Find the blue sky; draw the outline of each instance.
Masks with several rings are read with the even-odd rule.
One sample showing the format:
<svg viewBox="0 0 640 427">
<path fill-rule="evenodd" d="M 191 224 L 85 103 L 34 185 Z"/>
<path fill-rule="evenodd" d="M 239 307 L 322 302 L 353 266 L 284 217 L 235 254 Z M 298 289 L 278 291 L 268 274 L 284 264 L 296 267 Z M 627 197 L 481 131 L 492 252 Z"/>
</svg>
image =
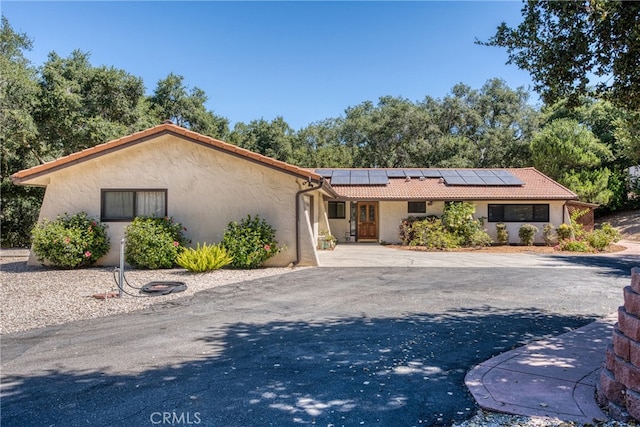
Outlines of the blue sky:
<svg viewBox="0 0 640 427">
<path fill-rule="evenodd" d="M 93 66 L 107 65 L 122 69 L 143 79 L 148 93 L 171 72 L 184 76 L 186 86 L 203 88 L 209 98 L 207 108 L 235 123 L 281 116 L 296 130 L 316 121 L 342 115 L 345 109 L 367 100 L 376 102 L 383 95 L 401 96 L 417 102 L 427 96 L 443 98 L 457 82 L 479 89 L 489 78 L 503 78 L 511 88 L 532 86 L 528 73 L 506 64 L 507 56 L 505 49 L 475 45 L 474 39 L 488 40 L 502 20 L 513 26 L 520 22 L 522 3 L 518 1 L 326 2 L 222 2 L 210 1 L 188 2 L 55 2 L 1 1 L 2 12 L 15 30 L 26 33 L 34 42 L 34 49 L 27 55 L 34 65 L 42 65 L 51 51 L 66 58 L 74 49 L 90 52 Z M 532 103 L 537 102 L 537 96 L 532 95 Z"/>
</svg>

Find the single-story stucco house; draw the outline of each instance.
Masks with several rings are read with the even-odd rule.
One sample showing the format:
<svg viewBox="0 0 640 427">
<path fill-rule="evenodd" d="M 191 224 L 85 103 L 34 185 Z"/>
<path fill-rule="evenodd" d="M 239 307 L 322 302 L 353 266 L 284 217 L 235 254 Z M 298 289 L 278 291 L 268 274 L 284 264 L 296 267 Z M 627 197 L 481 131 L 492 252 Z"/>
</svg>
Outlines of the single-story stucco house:
<svg viewBox="0 0 640 427">
<path fill-rule="evenodd" d="M 476 204 L 476 217 L 485 218 L 487 231 L 495 239 L 495 222 L 505 222 L 509 227 L 512 241 L 516 243 L 519 226 L 524 223 L 535 224 L 540 230 L 547 222 L 556 225 L 569 222 L 567 204 L 577 199 L 576 194 L 532 168 L 506 169 L 311 169 L 291 165 L 168 123 L 164 124 L 72 154 L 12 175 L 14 184 L 47 187 L 39 219 L 54 219 L 60 214 L 85 211 L 107 223 L 112 243 L 111 251 L 99 261 L 99 265 L 117 265 L 119 261 L 119 243 L 128 224 L 137 215 L 170 216 L 187 227 L 186 235 L 193 242 L 219 242 L 228 223 L 256 214 L 276 228 L 277 240 L 287 248 L 267 262 L 266 266 L 318 265 L 317 242 L 323 231 L 333 235 L 341 242 L 398 242 L 400 221 L 409 216 L 441 215 L 447 201 L 468 201 Z M 32 253 L 29 263 L 38 263 Z"/>
</svg>

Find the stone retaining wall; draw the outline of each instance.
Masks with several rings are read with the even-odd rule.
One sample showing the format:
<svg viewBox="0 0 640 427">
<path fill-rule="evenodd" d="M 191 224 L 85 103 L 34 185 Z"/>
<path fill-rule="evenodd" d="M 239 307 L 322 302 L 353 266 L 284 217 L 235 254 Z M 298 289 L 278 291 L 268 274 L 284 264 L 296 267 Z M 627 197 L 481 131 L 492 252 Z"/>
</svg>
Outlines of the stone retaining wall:
<svg viewBox="0 0 640 427">
<path fill-rule="evenodd" d="M 606 349 L 604 365 L 600 375 L 600 381 L 597 387 L 597 401 L 615 420 L 626 421 L 633 419 L 640 420 L 640 267 L 636 267 L 631 270 L 631 285 L 624 288 L 624 305 L 618 309 L 618 321 L 615 326 L 611 343 Z"/>
</svg>

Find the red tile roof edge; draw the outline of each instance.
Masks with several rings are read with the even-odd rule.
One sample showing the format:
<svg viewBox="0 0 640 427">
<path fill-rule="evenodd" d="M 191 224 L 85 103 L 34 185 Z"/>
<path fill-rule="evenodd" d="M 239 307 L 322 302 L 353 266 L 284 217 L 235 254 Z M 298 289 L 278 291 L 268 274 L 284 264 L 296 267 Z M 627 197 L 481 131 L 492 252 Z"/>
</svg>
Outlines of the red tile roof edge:
<svg viewBox="0 0 640 427">
<path fill-rule="evenodd" d="M 323 178 L 311 170 L 295 166 L 251 151 L 198 133 L 170 123 L 163 124 L 85 149 L 43 164 L 19 171 L 11 175 L 12 182 L 19 185 L 30 178 L 70 166 L 79 162 L 91 159 L 96 156 L 146 140 L 151 137 L 167 133 L 175 134 L 230 153 L 303 178 L 310 178 L 318 182 Z"/>
</svg>

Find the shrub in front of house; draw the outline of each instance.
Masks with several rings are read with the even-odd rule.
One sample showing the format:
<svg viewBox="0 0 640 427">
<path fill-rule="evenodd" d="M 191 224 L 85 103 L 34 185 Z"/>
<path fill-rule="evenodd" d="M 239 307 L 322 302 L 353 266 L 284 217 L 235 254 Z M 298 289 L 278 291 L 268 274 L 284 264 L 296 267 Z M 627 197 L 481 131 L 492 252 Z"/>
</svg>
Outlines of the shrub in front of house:
<svg viewBox="0 0 640 427">
<path fill-rule="evenodd" d="M 420 221 L 430 220 L 432 221 L 438 218 L 435 216 L 431 215 L 429 216 L 410 216 L 402 220 L 399 229 L 399 235 L 400 239 L 404 245 L 409 245 L 415 240 L 414 223 Z"/>
<path fill-rule="evenodd" d="M 557 234 L 553 225 L 551 224 L 546 224 L 543 228 L 543 238 L 547 246 L 553 246 L 557 241 Z"/>
<path fill-rule="evenodd" d="M 581 240 L 569 239 L 561 240 L 557 246 L 559 250 L 575 252 L 594 252 L 594 249 L 585 241 Z"/>
<path fill-rule="evenodd" d="M 252 269 L 260 267 L 266 260 L 274 256 L 282 250 L 275 239 L 276 230 L 263 219 L 256 215 L 253 217 L 250 214 L 239 222 L 235 221 L 230 222 L 225 230 L 221 244 L 229 253 L 233 258 L 231 267 L 239 269 Z"/>
<path fill-rule="evenodd" d="M 446 205 L 442 216 L 442 221 L 448 231 L 455 235 L 460 239 L 461 245 L 466 246 L 487 246 L 493 242 L 484 229 L 484 224 L 482 220 L 478 219 L 474 219 L 475 205 L 467 202 L 453 202 Z"/>
<path fill-rule="evenodd" d="M 519 233 L 518 233 L 520 240 L 521 244 L 528 246 L 532 246 L 534 242 L 535 235 L 538 231 L 538 228 L 531 224 L 523 224 L 519 229 Z"/>
<path fill-rule="evenodd" d="M 134 267 L 147 269 L 170 268 L 176 266 L 176 260 L 179 254 L 189 242 L 182 233 L 187 230 L 179 223 L 168 217 L 163 218 L 149 217 L 137 217 L 125 228 L 125 262 Z"/>
<path fill-rule="evenodd" d="M 585 234 L 585 239 L 591 247 L 599 251 L 606 249 L 610 245 L 618 241 L 621 239 L 621 235 L 618 230 L 614 229 L 609 223 L 602 223 L 601 228 L 592 231 Z"/>
<path fill-rule="evenodd" d="M 447 230 L 443 223 L 440 219 L 426 219 L 419 221 L 414 221 L 412 224 L 411 234 L 414 238 L 408 244 L 412 246 L 423 246 L 432 249 L 448 249 L 460 247 L 461 239 Z"/>
<path fill-rule="evenodd" d="M 489 246 L 493 243 L 493 239 L 488 235 L 488 233 L 483 230 L 476 230 L 469 238 L 467 245 L 473 247 L 485 247 Z"/>
<path fill-rule="evenodd" d="M 507 245 L 509 242 L 509 233 L 506 224 L 505 224 L 501 222 L 496 224 L 496 232 L 497 242 L 501 245 Z"/>
<path fill-rule="evenodd" d="M 233 257 L 229 254 L 226 248 L 219 244 L 208 245 L 204 242 L 202 246 L 198 243 L 196 248 L 187 248 L 178 254 L 176 262 L 179 266 L 191 272 L 195 272 L 199 273 L 217 270 L 228 265 L 233 261 Z"/>
<path fill-rule="evenodd" d="M 470 203 L 462 202 L 458 203 L 451 203 L 446 206 L 441 219 L 432 216 L 424 218 L 409 217 L 403 220 L 400 227 L 400 237 L 405 245 L 422 246 L 433 249 L 449 249 L 464 246 L 471 246 L 475 247 L 490 245 L 493 241 L 483 228 L 482 221 L 472 218 L 476 208 Z"/>
<path fill-rule="evenodd" d="M 574 230 L 572 226 L 568 224 L 562 224 L 556 228 L 556 233 L 559 240 L 565 240 L 573 238 L 574 234 Z"/>
<path fill-rule="evenodd" d="M 110 240 L 106 231 L 108 225 L 100 223 L 97 219 L 90 217 L 85 211 L 76 214 L 60 216 L 54 221 L 45 220 L 33 228 L 32 233 L 33 250 L 39 260 L 50 264 L 56 267 L 71 269 L 91 265 L 108 252 L 110 248 Z"/>
</svg>

